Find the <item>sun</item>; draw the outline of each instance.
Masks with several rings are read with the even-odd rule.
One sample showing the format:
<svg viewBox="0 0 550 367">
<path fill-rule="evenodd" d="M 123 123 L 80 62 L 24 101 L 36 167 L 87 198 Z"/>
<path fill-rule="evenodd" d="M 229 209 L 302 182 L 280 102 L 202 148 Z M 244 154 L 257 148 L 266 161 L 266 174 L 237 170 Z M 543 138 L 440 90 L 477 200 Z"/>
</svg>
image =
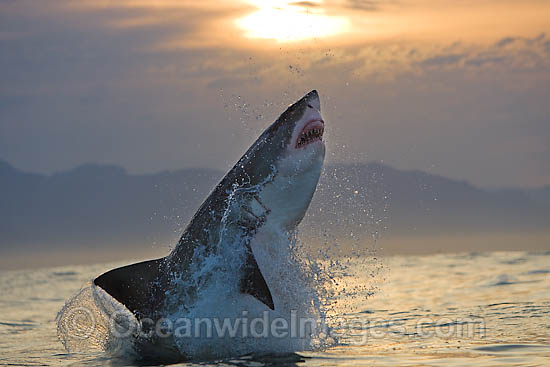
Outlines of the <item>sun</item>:
<svg viewBox="0 0 550 367">
<path fill-rule="evenodd" d="M 269 39 L 281 42 L 303 41 L 308 39 L 328 37 L 343 33 L 351 27 L 348 19 L 344 17 L 327 15 L 322 6 L 323 1 L 319 0 L 315 1 L 297 2 L 274 0 L 252 0 L 248 1 L 258 8 L 258 10 L 242 18 L 236 20 L 236 25 L 244 31 L 244 36 L 248 38 L 261 39 Z"/>
</svg>

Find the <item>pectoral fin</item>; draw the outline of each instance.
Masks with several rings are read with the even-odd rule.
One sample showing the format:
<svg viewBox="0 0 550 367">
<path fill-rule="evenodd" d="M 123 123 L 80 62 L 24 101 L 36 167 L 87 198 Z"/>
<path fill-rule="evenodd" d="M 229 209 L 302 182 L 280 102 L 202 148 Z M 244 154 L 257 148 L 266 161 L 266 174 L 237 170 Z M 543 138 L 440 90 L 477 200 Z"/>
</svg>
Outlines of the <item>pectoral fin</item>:
<svg viewBox="0 0 550 367">
<path fill-rule="evenodd" d="M 255 259 L 251 249 L 247 244 L 247 259 L 244 265 L 243 273 L 243 277 L 241 280 L 241 292 L 253 296 L 274 311 L 274 305 L 271 293 Z"/>
</svg>

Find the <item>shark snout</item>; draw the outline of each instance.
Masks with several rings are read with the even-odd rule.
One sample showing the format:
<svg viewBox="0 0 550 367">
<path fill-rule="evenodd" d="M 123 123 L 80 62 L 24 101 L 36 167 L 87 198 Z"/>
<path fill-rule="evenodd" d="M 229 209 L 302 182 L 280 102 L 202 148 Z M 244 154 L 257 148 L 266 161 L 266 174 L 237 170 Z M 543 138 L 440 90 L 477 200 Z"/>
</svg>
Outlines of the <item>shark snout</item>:
<svg viewBox="0 0 550 367">
<path fill-rule="evenodd" d="M 308 108 L 312 108 L 320 112 L 320 101 L 318 93 L 315 89 L 306 94 L 304 97 L 305 102 L 308 104 Z"/>
</svg>

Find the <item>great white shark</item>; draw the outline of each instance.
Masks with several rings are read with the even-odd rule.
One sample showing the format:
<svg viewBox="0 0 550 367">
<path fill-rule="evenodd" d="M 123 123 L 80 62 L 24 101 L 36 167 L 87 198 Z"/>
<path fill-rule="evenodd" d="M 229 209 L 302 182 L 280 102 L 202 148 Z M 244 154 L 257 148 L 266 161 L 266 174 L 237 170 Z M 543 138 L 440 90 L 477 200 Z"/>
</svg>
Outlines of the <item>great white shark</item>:
<svg viewBox="0 0 550 367">
<path fill-rule="evenodd" d="M 213 190 L 192 218 L 172 252 L 166 257 L 138 263 L 111 270 L 94 279 L 93 283 L 102 289 L 132 312 L 138 320 L 146 318 L 159 319 L 167 306 L 167 295 L 177 293 L 174 279 L 187 279 L 202 266 L 201 259 L 220 252 L 230 238 L 233 247 L 236 243 L 242 250 L 242 262 L 234 264 L 242 271 L 236 286 L 240 293 L 251 296 L 271 310 L 275 309 L 273 295 L 255 256 L 258 244 L 258 234 L 273 232 L 293 232 L 304 216 L 316 189 L 322 168 L 325 152 L 323 137 L 325 123 L 320 112 L 320 101 L 317 91 L 313 90 L 285 110 L 259 137 Z M 197 296 L 193 289 L 188 289 L 180 295 L 176 294 L 176 299 L 183 307 L 194 302 Z M 265 248 L 270 243 L 262 243 Z"/>
</svg>

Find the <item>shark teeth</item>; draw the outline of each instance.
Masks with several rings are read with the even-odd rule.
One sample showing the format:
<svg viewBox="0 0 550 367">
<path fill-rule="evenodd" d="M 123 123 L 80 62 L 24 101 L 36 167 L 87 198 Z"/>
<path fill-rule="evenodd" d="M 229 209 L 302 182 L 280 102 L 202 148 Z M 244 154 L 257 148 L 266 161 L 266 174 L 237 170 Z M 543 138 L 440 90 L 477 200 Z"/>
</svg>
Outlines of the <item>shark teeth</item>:
<svg viewBox="0 0 550 367">
<path fill-rule="evenodd" d="M 323 133 L 324 131 L 324 127 L 320 126 L 322 127 L 317 127 L 306 129 L 302 132 L 297 140 L 297 142 L 296 147 L 299 148 L 303 147 L 313 142 L 322 140 Z"/>
</svg>

